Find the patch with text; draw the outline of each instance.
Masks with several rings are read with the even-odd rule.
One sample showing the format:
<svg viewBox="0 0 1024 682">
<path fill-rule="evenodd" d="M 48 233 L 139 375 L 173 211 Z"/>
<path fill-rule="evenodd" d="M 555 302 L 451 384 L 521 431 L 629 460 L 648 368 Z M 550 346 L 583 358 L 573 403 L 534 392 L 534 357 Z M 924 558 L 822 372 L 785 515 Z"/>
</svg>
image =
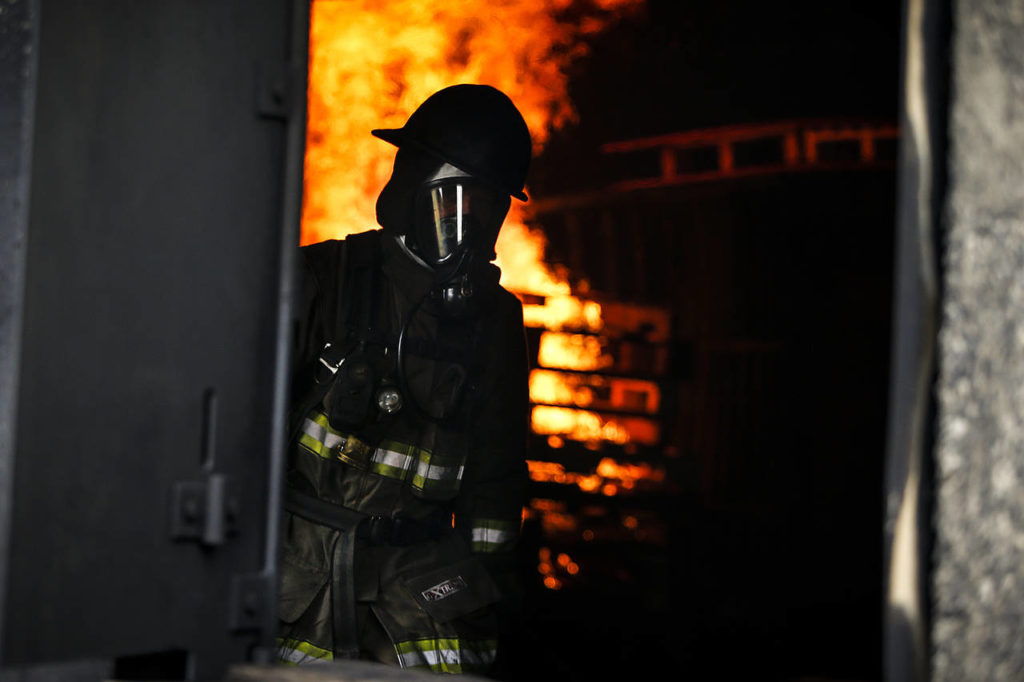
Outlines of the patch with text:
<svg viewBox="0 0 1024 682">
<path fill-rule="evenodd" d="M 466 588 L 468 583 L 460 576 L 455 577 L 444 581 L 421 592 L 424 599 L 428 602 L 435 602 L 450 596 Z"/>
</svg>

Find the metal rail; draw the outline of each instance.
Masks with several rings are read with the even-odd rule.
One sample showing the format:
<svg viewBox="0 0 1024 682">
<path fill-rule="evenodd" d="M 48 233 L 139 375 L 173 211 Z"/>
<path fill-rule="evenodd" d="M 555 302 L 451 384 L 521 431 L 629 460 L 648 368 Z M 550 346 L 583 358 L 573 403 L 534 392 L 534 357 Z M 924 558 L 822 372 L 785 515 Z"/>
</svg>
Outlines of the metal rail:
<svg viewBox="0 0 1024 682">
<path fill-rule="evenodd" d="M 531 201 L 528 210 L 535 215 L 594 203 L 617 193 L 677 186 L 695 183 L 799 172 L 865 170 L 895 167 L 899 127 L 892 122 L 850 119 L 799 119 L 786 121 L 723 126 L 608 143 L 599 149 L 604 155 L 657 154 L 651 175 L 620 180 L 601 190 L 579 194 L 541 198 Z M 881 149 L 882 145 L 892 141 L 891 151 Z"/>
<path fill-rule="evenodd" d="M 618 182 L 612 187 L 622 190 L 656 187 L 695 181 L 800 170 L 824 170 L 890 163 L 895 159 L 881 158 L 878 153 L 878 142 L 898 139 L 900 129 L 894 124 L 849 120 L 795 120 L 782 122 L 717 127 L 605 144 L 600 148 L 604 154 L 618 154 L 654 150 L 659 153 L 660 176 Z M 712 167 L 686 170 L 683 153 L 712 149 L 716 152 Z M 822 149 L 842 143 L 854 143 L 858 153 L 852 158 L 828 159 Z M 769 151 L 768 156 L 743 164 L 737 158 L 737 152 L 741 145 L 763 145 L 760 152 Z M 777 143 L 775 153 L 771 153 L 771 143 Z"/>
</svg>

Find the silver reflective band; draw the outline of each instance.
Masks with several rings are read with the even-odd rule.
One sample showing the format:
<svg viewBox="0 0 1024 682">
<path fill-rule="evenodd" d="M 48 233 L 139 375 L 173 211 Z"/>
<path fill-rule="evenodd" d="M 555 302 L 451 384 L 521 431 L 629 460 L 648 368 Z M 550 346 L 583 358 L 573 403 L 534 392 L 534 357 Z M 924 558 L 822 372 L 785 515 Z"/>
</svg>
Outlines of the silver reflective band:
<svg viewBox="0 0 1024 682">
<path fill-rule="evenodd" d="M 378 448 L 374 453 L 372 458 L 372 462 L 397 469 L 406 470 L 412 465 L 414 458 L 405 454 L 382 448 Z"/>
<path fill-rule="evenodd" d="M 296 649 L 289 649 L 281 647 L 278 651 L 278 656 L 280 660 L 297 665 L 322 664 L 330 663 L 333 659 L 331 658 L 319 657 L 308 654 Z"/>
<path fill-rule="evenodd" d="M 464 466 L 452 467 L 448 467 L 431 464 L 427 461 L 421 460 L 417 463 L 416 475 L 424 479 L 441 481 L 450 480 L 461 480 Z"/>
<path fill-rule="evenodd" d="M 500 544 L 508 543 L 513 541 L 517 538 L 517 534 L 511 531 L 486 527 L 474 527 L 472 530 L 472 541 L 475 543 Z"/>
<path fill-rule="evenodd" d="M 418 451 L 419 458 L 392 450 L 380 447 L 373 453 L 372 463 L 382 466 L 404 471 L 412 469 L 415 463 L 415 477 L 425 480 L 436 481 L 446 481 L 461 480 L 464 466 L 442 466 L 430 463 L 430 454 L 422 450 Z"/>
<path fill-rule="evenodd" d="M 346 437 L 330 430 L 324 426 L 306 417 L 304 422 L 303 433 L 323 445 L 326 450 L 331 450 L 344 445 L 346 441 Z"/>
<path fill-rule="evenodd" d="M 490 650 L 478 651 L 466 649 L 440 648 L 434 649 L 424 647 L 413 651 L 399 653 L 399 657 L 402 667 L 428 666 L 432 667 L 462 665 L 483 667 L 492 664 L 496 658 L 496 650 Z"/>
<path fill-rule="evenodd" d="M 396 442 L 386 441 L 373 450 L 356 437 L 339 432 L 330 427 L 326 414 L 314 409 L 304 421 L 299 440 L 300 445 L 314 454 L 325 459 L 339 459 L 353 466 L 387 477 L 405 481 L 415 488 L 441 492 L 457 490 L 463 474 L 464 468 L 461 457 L 439 455 L 423 449 Z"/>
<path fill-rule="evenodd" d="M 333 652 L 316 646 L 304 641 L 290 638 L 277 638 L 277 656 L 279 661 L 295 665 L 319 664 L 332 662 L 333 658 Z"/>
<path fill-rule="evenodd" d="M 442 664 L 453 665 L 460 665 L 461 661 L 458 650 L 446 649 L 418 651 L 400 654 L 401 663 L 403 667 L 408 667 L 422 665 L 434 666 Z"/>
</svg>

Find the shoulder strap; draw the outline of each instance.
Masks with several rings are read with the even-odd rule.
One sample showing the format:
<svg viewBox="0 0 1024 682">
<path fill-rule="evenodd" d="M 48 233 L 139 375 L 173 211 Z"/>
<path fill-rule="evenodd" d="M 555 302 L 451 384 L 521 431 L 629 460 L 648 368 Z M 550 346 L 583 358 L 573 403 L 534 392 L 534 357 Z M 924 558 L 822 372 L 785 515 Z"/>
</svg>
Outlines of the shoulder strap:
<svg viewBox="0 0 1024 682">
<path fill-rule="evenodd" d="M 334 343 L 348 345 L 356 339 L 367 338 L 372 334 L 377 300 L 379 296 L 379 275 L 381 267 L 381 258 L 380 231 L 376 230 L 348 236 L 345 241 L 346 247 L 344 281 L 340 304 L 334 326 Z"/>
<path fill-rule="evenodd" d="M 368 333 L 371 329 L 381 255 L 379 230 L 348 235 L 344 241 L 343 253 L 337 263 L 340 272 L 336 273 L 335 281 L 342 282 L 338 295 L 336 310 L 332 311 L 334 318 L 326 327 L 331 330 L 332 337 L 321 350 L 311 377 L 311 384 L 299 404 L 293 412 L 289 435 L 289 443 L 293 442 L 298 435 L 306 414 L 324 399 L 334 382 L 340 363 L 358 341 L 362 334 Z"/>
</svg>

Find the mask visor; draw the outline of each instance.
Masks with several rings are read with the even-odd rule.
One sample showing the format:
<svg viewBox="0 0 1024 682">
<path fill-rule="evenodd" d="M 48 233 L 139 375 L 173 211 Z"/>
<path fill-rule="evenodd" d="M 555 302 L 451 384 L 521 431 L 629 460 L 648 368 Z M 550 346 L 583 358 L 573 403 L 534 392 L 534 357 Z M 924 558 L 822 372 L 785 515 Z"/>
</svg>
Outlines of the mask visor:
<svg viewBox="0 0 1024 682">
<path fill-rule="evenodd" d="M 464 178 L 448 178 L 428 184 L 417 195 L 415 214 L 416 242 L 423 258 L 434 264 L 444 263 L 465 246 L 483 244 L 492 247 L 500 224 L 497 213 L 497 195 L 494 190 L 471 182 L 466 182 Z"/>
</svg>

